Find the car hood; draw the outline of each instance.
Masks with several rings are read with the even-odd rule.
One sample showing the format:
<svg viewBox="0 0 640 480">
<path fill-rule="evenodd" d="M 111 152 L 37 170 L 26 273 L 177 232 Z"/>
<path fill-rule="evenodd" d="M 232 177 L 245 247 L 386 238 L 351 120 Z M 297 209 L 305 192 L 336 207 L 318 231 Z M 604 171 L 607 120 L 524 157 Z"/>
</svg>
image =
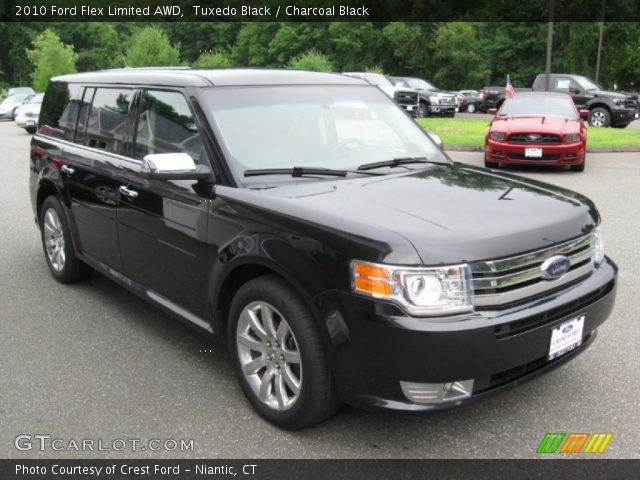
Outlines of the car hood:
<svg viewBox="0 0 640 480">
<path fill-rule="evenodd" d="M 364 245 L 388 241 L 392 234 L 402 238 L 414 247 L 417 257 L 406 262 L 426 265 L 449 264 L 502 257 L 546 247 L 585 234 L 597 225 L 599 218 L 594 205 L 586 198 L 576 193 L 543 183 L 460 164 L 454 164 L 377 177 L 356 177 L 345 179 L 291 184 L 261 190 L 227 189 L 224 194 L 263 210 L 274 212 L 306 225 L 306 232 L 313 225 L 311 236 L 327 238 L 319 231 L 341 232 L 359 240 Z"/>
<path fill-rule="evenodd" d="M 572 133 L 579 133 L 582 121 L 577 118 L 573 119 L 561 116 L 539 115 L 533 115 L 531 116 L 515 116 L 495 117 L 491 123 L 491 130 L 510 133 L 511 132 L 551 133 L 561 133 L 565 134 Z"/>
<path fill-rule="evenodd" d="M 41 108 L 41 104 L 31 104 L 27 105 L 23 105 L 17 108 L 16 111 L 16 115 L 20 114 L 33 113 L 39 113 Z"/>
<path fill-rule="evenodd" d="M 392 98 L 394 98 L 395 93 L 398 92 L 407 92 L 416 93 L 416 91 L 412 89 L 404 87 L 398 87 L 391 85 L 379 85 L 378 87 L 383 90 L 386 94 Z"/>
<path fill-rule="evenodd" d="M 612 99 L 622 99 L 627 100 L 635 98 L 631 95 L 619 92 L 608 91 L 598 90 L 589 90 L 586 95 L 591 95 L 601 97 L 606 97 Z"/>
</svg>

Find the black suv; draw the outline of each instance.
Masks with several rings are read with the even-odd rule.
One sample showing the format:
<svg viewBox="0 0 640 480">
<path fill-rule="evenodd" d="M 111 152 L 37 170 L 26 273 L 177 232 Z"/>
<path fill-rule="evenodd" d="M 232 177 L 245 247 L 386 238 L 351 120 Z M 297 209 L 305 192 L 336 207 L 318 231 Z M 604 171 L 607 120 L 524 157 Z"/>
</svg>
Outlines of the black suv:
<svg viewBox="0 0 640 480">
<path fill-rule="evenodd" d="M 604 255 L 596 207 L 582 195 L 531 180 L 451 162 L 426 133 L 377 87 L 343 75 L 267 70 L 126 69 L 56 77 L 49 84 L 31 149 L 30 186 L 33 207 L 50 271 L 59 282 L 75 282 L 96 270 L 183 321 L 209 334 L 226 337 L 240 385 L 251 403 L 268 420 L 286 428 L 300 428 L 328 417 L 343 403 L 408 411 L 431 410 L 459 405 L 519 383 L 575 357 L 589 345 L 614 306 L 617 267 Z"/>
</svg>

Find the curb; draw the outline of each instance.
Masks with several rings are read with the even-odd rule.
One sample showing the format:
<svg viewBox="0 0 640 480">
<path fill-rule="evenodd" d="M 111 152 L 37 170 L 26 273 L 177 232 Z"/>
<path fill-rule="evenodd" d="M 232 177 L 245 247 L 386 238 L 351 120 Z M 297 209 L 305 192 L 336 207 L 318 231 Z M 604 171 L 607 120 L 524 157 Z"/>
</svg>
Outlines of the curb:
<svg viewBox="0 0 640 480">
<path fill-rule="evenodd" d="M 618 147 L 595 147 L 587 148 L 587 153 L 617 153 L 636 152 L 640 152 L 640 146 L 622 146 Z M 445 145 L 444 150 L 447 151 L 474 152 L 482 152 L 485 148 L 482 146 L 456 145 L 451 145 L 449 146 Z"/>
</svg>

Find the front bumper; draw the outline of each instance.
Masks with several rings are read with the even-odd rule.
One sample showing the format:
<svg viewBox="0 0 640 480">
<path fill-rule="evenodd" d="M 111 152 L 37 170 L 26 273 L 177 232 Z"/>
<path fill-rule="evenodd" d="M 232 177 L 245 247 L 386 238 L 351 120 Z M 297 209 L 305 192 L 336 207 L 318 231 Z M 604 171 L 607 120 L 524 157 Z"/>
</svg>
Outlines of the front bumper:
<svg viewBox="0 0 640 480">
<path fill-rule="evenodd" d="M 438 104 L 439 105 L 429 105 L 428 108 L 430 114 L 450 115 L 454 115 L 458 110 L 458 106 L 453 104 L 442 105 Z"/>
<path fill-rule="evenodd" d="M 37 124 L 38 117 L 26 117 L 21 115 L 17 115 L 15 119 L 15 121 L 16 125 L 22 128 L 31 127 L 35 127 Z"/>
<path fill-rule="evenodd" d="M 611 125 L 622 126 L 626 126 L 637 118 L 639 118 L 636 115 L 637 113 L 635 109 L 622 109 L 618 110 L 611 110 Z"/>
<path fill-rule="evenodd" d="M 508 164 L 576 165 L 584 162 L 586 147 L 586 143 L 584 142 L 553 144 L 521 144 L 505 142 L 501 142 L 487 139 L 485 145 L 485 157 L 492 162 Z M 527 158 L 525 155 L 525 149 L 532 148 L 542 148 L 542 158 Z"/>
<path fill-rule="evenodd" d="M 394 306 L 343 292 L 328 293 L 322 304 L 331 305 L 325 318 L 333 342 L 332 357 L 337 386 L 343 401 L 358 406 L 410 411 L 436 410 L 461 405 L 518 384 L 565 362 L 583 351 L 595 338 L 597 328 L 607 319 L 614 305 L 617 267 L 608 259 L 587 278 L 548 296 L 500 310 L 477 310 L 471 314 L 438 318 L 418 318 L 406 316 Z M 433 404 L 421 404 L 410 402 L 401 389 L 400 381 L 416 383 L 442 383 L 459 381 L 474 379 L 472 395 L 465 399 Z M 585 316 L 582 346 L 554 360 L 547 360 L 552 329 L 562 323 L 581 315 Z"/>
</svg>

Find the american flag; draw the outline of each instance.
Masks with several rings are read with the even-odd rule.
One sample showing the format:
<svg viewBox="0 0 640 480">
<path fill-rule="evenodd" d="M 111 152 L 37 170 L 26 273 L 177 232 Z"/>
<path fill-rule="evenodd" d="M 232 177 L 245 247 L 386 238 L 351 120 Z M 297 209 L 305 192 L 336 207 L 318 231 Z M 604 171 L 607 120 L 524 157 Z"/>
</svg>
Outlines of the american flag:
<svg viewBox="0 0 640 480">
<path fill-rule="evenodd" d="M 507 75 L 507 79 L 505 89 L 505 96 L 508 98 L 513 97 L 515 94 L 515 90 L 512 84 L 510 79 L 510 75 Z"/>
</svg>

